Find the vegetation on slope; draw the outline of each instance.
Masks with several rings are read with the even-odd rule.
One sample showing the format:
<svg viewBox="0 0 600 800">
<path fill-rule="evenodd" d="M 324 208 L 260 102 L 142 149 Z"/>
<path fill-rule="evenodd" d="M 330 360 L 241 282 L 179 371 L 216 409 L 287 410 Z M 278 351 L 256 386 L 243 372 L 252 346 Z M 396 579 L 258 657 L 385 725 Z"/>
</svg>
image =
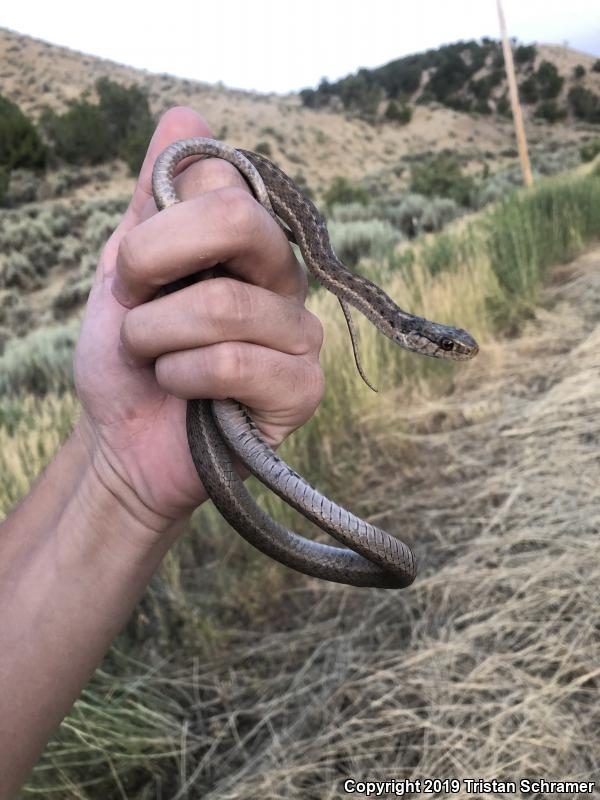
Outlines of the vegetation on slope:
<svg viewBox="0 0 600 800">
<path fill-rule="evenodd" d="M 360 68 L 357 73 L 333 82 L 323 79 L 317 89 L 303 89 L 300 94 L 304 105 L 311 108 L 340 107 L 371 122 L 384 119 L 393 119 L 402 123 L 409 122 L 411 115 L 410 103 L 424 104 L 434 101 L 459 111 L 486 114 L 494 112 L 504 115 L 510 113 L 501 43 L 486 37 L 480 41 L 462 41 L 395 60 L 375 69 Z M 570 89 L 566 104 L 559 105 L 557 99 L 565 81 L 554 63 L 542 59 L 536 69 L 537 45 L 518 45 L 514 41 L 514 59 L 519 79 L 521 101 L 533 107 L 536 115 L 551 123 L 564 118 L 570 111 L 576 118 L 592 123 L 600 122 L 600 97 L 591 89 L 575 85 Z M 580 64 L 572 76 L 578 81 L 585 75 L 585 69 Z"/>
<path fill-rule="evenodd" d="M 69 109 L 61 115 L 46 107 L 37 125 L 23 113 L 17 105 L 0 95 L 0 206 L 4 202 L 9 187 L 11 172 L 21 168 L 43 170 L 49 161 L 52 165 L 97 165 L 119 158 L 127 164 L 132 174 L 138 174 L 154 124 L 145 92 L 138 86 L 125 87 L 104 77 L 95 82 L 99 100 L 95 105 L 84 98 L 71 102 Z"/>
<path fill-rule="evenodd" d="M 134 616 L 42 758 L 26 790 L 47 797 L 98 797 L 209 796 L 238 796 L 224 775 L 232 774 L 248 796 L 268 796 L 269 785 L 278 796 L 331 782 L 338 773 L 359 774 L 376 756 L 399 776 L 413 777 L 434 760 L 443 738 L 446 698 L 464 723 L 452 729 L 472 731 L 470 773 L 508 764 L 511 748 L 485 745 L 485 730 L 494 725 L 503 743 L 517 736 L 523 769 L 545 762 L 547 752 L 528 733 L 539 724 L 550 737 L 558 719 L 579 719 L 592 654 L 577 644 L 559 609 L 568 598 L 579 619 L 589 618 L 583 580 L 577 580 L 578 592 L 555 567 L 558 552 L 569 552 L 570 571 L 592 565 L 587 534 L 570 546 L 560 531 L 535 558 L 536 571 L 508 555 L 512 546 L 522 553 L 525 540 L 517 528 L 503 545 L 490 533 L 473 548 L 458 528 L 445 545 L 424 531 L 421 492 L 439 491 L 437 506 L 447 533 L 461 522 L 453 517 L 454 478 L 432 478 L 430 463 L 424 486 L 415 488 L 400 530 L 395 530 L 396 506 L 385 501 L 390 486 L 377 475 L 394 475 L 401 463 L 409 486 L 416 456 L 409 445 L 415 421 L 397 415 L 416 388 L 422 401 L 453 381 L 453 367 L 405 353 L 361 326 L 363 363 L 368 373 L 388 393 L 375 397 L 362 387 L 347 356 L 348 341 L 332 296 L 318 292 L 311 299 L 312 310 L 328 322 L 324 362 L 329 389 L 317 416 L 282 448 L 282 456 L 326 491 L 364 515 L 383 517 L 387 527 L 411 541 L 430 566 L 414 591 L 386 599 L 376 592 L 360 594 L 312 582 L 268 562 L 229 531 L 211 507 L 196 513 L 190 531 L 157 574 Z M 431 237 L 398 251 L 390 244 L 377 260 L 363 260 L 360 266 L 412 311 L 465 325 L 485 343 L 498 331 L 519 327 L 531 311 L 548 268 L 573 256 L 598 234 L 600 178 L 593 173 L 585 177 L 548 180 L 529 193 L 515 193 L 484 216 L 455 231 Z M 4 380 L 0 402 L 0 508 L 9 510 L 67 434 L 78 407 L 55 364 L 73 331 L 9 342 L 0 363 Z M 478 693 L 517 673 L 526 681 L 548 680 L 555 674 L 540 700 L 546 713 L 542 721 L 531 702 L 531 690 L 513 691 L 511 703 L 525 716 L 501 716 L 506 698 L 493 691 L 483 705 Z M 254 482 L 252 490 L 265 508 L 282 521 L 308 532 L 294 513 Z M 456 491 L 474 506 L 463 520 L 487 514 L 485 491 L 465 490 L 464 474 Z M 488 449 L 465 435 L 449 446 L 455 464 L 459 447 L 468 447 L 467 462 Z M 530 584 L 517 609 L 522 631 L 517 634 L 506 597 L 518 592 L 526 577 Z M 592 751 L 581 741 L 575 753 L 567 747 L 562 755 L 583 770 Z M 576 669 L 578 691 L 568 692 L 561 673 Z M 393 702 L 400 715 L 388 720 L 390 705 L 379 701 L 405 686 Z M 473 670 L 482 647 L 489 656 L 479 680 Z M 525 649 L 519 664 L 514 660 L 515 635 Z M 483 487 L 481 465 L 470 480 Z M 522 458 L 532 459 L 524 437 Z M 447 774 L 462 774 L 455 760 Z M 548 477 L 540 473 L 542 499 Z M 560 516 L 571 535 L 570 517 Z M 482 432 L 485 441 L 504 441 Z M 577 442 L 576 418 L 569 416 Z M 308 699 L 318 696 L 320 712 Z M 445 646 L 448 630 L 457 632 Z M 372 724 L 381 734 L 373 741 Z M 439 469 L 448 461 L 439 454 Z"/>
</svg>

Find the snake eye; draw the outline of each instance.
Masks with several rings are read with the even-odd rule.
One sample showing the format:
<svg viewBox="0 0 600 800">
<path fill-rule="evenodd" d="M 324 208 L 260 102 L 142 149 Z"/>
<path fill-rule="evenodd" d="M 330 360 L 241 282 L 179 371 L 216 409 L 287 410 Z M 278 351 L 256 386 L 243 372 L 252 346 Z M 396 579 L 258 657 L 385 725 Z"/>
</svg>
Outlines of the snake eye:
<svg viewBox="0 0 600 800">
<path fill-rule="evenodd" d="M 454 343 L 451 339 L 447 338 L 442 338 L 440 342 L 440 345 L 443 350 L 447 351 L 451 351 L 454 347 Z"/>
</svg>

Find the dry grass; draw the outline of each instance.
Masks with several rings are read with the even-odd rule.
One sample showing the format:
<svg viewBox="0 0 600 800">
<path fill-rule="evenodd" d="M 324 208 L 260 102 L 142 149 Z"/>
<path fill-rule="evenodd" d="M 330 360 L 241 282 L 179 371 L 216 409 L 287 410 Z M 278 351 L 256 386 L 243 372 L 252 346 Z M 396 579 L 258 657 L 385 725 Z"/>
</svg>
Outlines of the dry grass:
<svg viewBox="0 0 600 800">
<path fill-rule="evenodd" d="M 545 291 L 541 305 L 520 338 L 487 346 L 469 370 L 463 372 L 451 397 L 399 406 L 391 393 L 380 399 L 377 419 L 368 420 L 371 462 L 359 477 L 369 490 L 372 519 L 412 542 L 420 561 L 420 576 L 412 589 L 402 593 L 355 590 L 311 580 L 280 588 L 275 603 L 287 613 L 264 632 L 240 621 L 225 652 L 216 659 L 163 659 L 149 668 L 113 653 L 110 670 L 98 673 L 60 735 L 49 748 L 33 782 L 44 797 L 97 797 L 93 785 L 69 783 L 72 770 L 55 768 L 75 759 L 86 765 L 87 779 L 103 783 L 103 798 L 315 799 L 343 797 L 344 778 L 391 780 L 434 776 L 597 780 L 600 773 L 597 694 L 600 681 L 600 606 L 597 599 L 600 580 L 600 524 L 598 440 L 600 431 L 600 253 L 596 250 L 554 273 L 555 284 Z M 63 789 L 51 795 L 50 786 L 63 779 Z"/>
<path fill-rule="evenodd" d="M 375 518 L 411 538 L 421 561 L 421 576 L 413 591 L 401 595 L 319 588 L 314 609 L 295 630 L 257 642 L 251 633 L 229 661 L 227 702 L 213 721 L 221 732 L 225 752 L 212 742 L 211 770 L 216 784 L 207 798 L 342 797 L 341 777 L 392 779 L 429 776 L 598 779 L 600 751 L 595 735 L 600 719 L 595 699 L 600 683 L 600 606 L 597 599 L 600 582 L 600 523 L 598 441 L 600 433 L 600 284 L 598 254 L 579 260 L 567 284 L 548 292 L 544 301 L 557 307 L 540 313 L 523 338 L 491 347 L 451 398 L 393 413 L 377 444 L 383 451 L 411 447 L 412 461 L 398 476 L 373 465 L 371 502 L 381 509 Z M 211 674 L 202 670 L 201 684 Z"/>
</svg>

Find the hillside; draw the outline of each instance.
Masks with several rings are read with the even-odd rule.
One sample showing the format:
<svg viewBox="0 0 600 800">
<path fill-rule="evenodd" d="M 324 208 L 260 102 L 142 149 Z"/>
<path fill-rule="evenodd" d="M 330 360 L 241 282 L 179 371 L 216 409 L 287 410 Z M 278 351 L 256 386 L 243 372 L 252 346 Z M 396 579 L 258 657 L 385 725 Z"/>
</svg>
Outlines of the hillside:
<svg viewBox="0 0 600 800">
<path fill-rule="evenodd" d="M 174 104 L 188 104 L 203 113 L 216 135 L 236 145 L 251 149 L 266 142 L 274 160 L 293 176 L 302 175 L 310 188 L 319 196 L 340 173 L 365 185 L 392 191 L 405 187 L 410 164 L 446 148 L 456 154 L 467 170 L 478 174 L 486 164 L 494 172 L 515 163 L 514 135 L 510 120 L 499 114 L 474 114 L 443 106 L 438 102 L 418 105 L 418 91 L 411 100 L 412 118 L 408 125 L 388 122 L 373 126 L 350 110 L 342 112 L 338 106 L 317 109 L 304 106 L 300 95 L 255 94 L 162 75 L 156 75 L 53 45 L 0 28 L 0 93 L 37 119 L 45 106 L 61 111 L 87 91 L 93 101 L 95 81 L 104 76 L 126 85 L 137 83 L 147 91 L 152 112 L 157 115 Z M 568 119 L 551 125 L 532 116 L 527 109 L 529 139 L 534 157 L 543 162 L 547 152 L 571 148 L 593 135 L 595 127 Z M 593 71 L 594 57 L 555 46 L 539 46 L 534 65 L 548 58 L 566 76 L 562 94 L 566 93 L 575 79 L 570 77 L 576 65 L 581 63 L 587 72 L 581 82 L 595 92 L 600 91 L 600 73 Z M 474 77 L 479 80 L 489 74 L 490 67 L 484 65 Z M 420 77 L 424 86 L 427 70 Z"/>
<path fill-rule="evenodd" d="M 356 375 L 343 318 L 332 293 L 312 291 L 307 305 L 323 322 L 326 334 L 321 359 L 328 388 L 315 416 L 281 446 L 280 455 L 324 493 L 411 544 L 419 561 L 419 577 L 408 591 L 357 590 L 308 578 L 265 558 L 228 527 L 210 503 L 202 505 L 153 578 L 126 626 L 42 755 L 23 795 L 55 800 L 342 798 L 344 779 L 489 778 L 597 779 L 600 757 L 597 739 L 599 526 L 600 284 L 600 158 L 581 166 L 580 145 L 596 143 L 600 129 L 570 117 L 551 125 L 525 110 L 536 172 L 571 172 L 537 180 L 533 189 L 511 192 L 518 177 L 512 123 L 501 114 L 468 112 L 411 97 L 410 123 L 363 120 L 356 109 L 306 107 L 299 95 L 259 95 L 142 72 L 0 30 L 0 92 L 38 121 L 46 104 L 61 113 L 86 91 L 95 103 L 98 77 L 145 88 L 154 115 L 179 102 L 205 114 L 216 134 L 242 147 L 268 142 L 274 159 L 293 175 L 302 172 L 321 203 L 335 176 L 344 174 L 365 191 L 326 211 L 337 253 L 412 313 L 466 327 L 482 345 L 476 360 L 455 365 L 405 352 L 359 319 L 361 360 L 381 392 L 369 392 Z M 80 410 L 72 375 L 73 349 L 100 248 L 121 217 L 134 181 L 123 161 L 79 165 L 49 161 L 44 172 L 19 174 L 20 196 L 0 212 L 0 518 L 14 508 L 69 434 Z M 448 197 L 407 193 L 413 167 L 422 167 L 424 179 L 458 177 L 474 194 L 468 208 Z M 312 538 L 320 534 L 252 478 L 248 485 L 260 505 L 277 520 Z M 557 69 L 569 74 L 584 56 L 556 48 Z M 431 160 L 446 148 L 456 155 L 455 170 L 439 175 L 451 162 Z M 418 86 L 421 98 L 429 79 L 422 71 Z M 551 49 L 539 47 L 537 58 L 554 58 Z M 464 784 L 452 797 L 473 798 Z M 597 79 L 586 65 L 586 85 Z"/>
<path fill-rule="evenodd" d="M 463 41 L 401 58 L 374 69 L 362 69 L 333 83 L 323 79 L 316 90 L 306 89 L 299 94 L 307 107 L 335 107 L 354 112 L 371 121 L 408 119 L 413 105 L 436 102 L 459 111 L 510 116 L 510 108 L 502 47 L 499 41 L 484 38 L 480 41 Z M 570 119 L 600 124 L 600 59 L 563 47 L 531 44 L 526 46 L 515 42 L 513 48 L 516 75 L 521 101 L 525 105 L 527 118 L 553 122 Z"/>
</svg>

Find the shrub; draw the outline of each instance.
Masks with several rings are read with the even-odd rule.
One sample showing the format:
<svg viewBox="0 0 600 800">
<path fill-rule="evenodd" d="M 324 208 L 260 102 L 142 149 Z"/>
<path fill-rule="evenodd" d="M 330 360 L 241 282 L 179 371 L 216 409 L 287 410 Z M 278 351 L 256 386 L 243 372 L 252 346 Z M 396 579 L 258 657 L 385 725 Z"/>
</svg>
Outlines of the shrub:
<svg viewBox="0 0 600 800">
<path fill-rule="evenodd" d="M 600 72 L 600 59 L 597 59 L 592 67 L 592 71 L 596 72 Z"/>
<path fill-rule="evenodd" d="M 452 155 L 441 153 L 422 165 L 414 165 L 412 169 L 411 184 L 411 191 L 428 196 L 438 196 L 452 199 L 458 204 L 464 206 L 470 206 L 474 189 L 474 182 L 471 177 L 464 175 L 458 161 Z"/>
<path fill-rule="evenodd" d="M 596 138 L 582 146 L 580 152 L 581 160 L 585 162 L 592 161 L 600 152 L 600 138 Z"/>
<path fill-rule="evenodd" d="M 378 205 L 377 207 L 371 204 L 367 205 L 359 202 L 352 202 L 345 204 L 336 204 L 330 208 L 330 216 L 333 221 L 346 223 L 351 222 L 369 220 L 377 218 L 381 219 L 384 218 L 383 210 Z"/>
<path fill-rule="evenodd" d="M 519 87 L 519 94 L 523 103 L 532 104 L 537 102 L 539 98 L 539 94 L 537 82 L 535 76 L 532 75 L 522 82 Z"/>
<path fill-rule="evenodd" d="M 100 99 L 97 105 L 84 100 L 73 101 L 66 112 L 59 115 L 47 108 L 42 115 L 41 121 L 58 157 L 66 162 L 74 164 L 98 164 L 116 157 L 120 158 L 129 166 L 131 173 L 136 173 L 140 168 L 153 128 L 153 122 L 146 93 L 138 86 L 125 87 L 106 78 L 100 78 L 95 85 Z"/>
<path fill-rule="evenodd" d="M 446 224 L 460 216 L 462 212 L 460 207 L 454 199 L 439 197 L 434 197 L 426 207 L 421 222 L 423 230 L 429 232 L 440 231 Z"/>
<path fill-rule="evenodd" d="M 10 174 L 8 170 L 4 167 L 0 166 L 0 205 L 3 205 L 5 201 L 5 197 L 9 187 L 10 178 Z"/>
<path fill-rule="evenodd" d="M 35 271 L 32 265 L 26 256 L 22 252 L 14 251 L 6 255 L 4 255 L 0 264 L 0 287 L 9 289 L 14 288 L 23 291 L 30 291 L 39 287 L 40 283 L 40 277 Z"/>
<path fill-rule="evenodd" d="M 344 223 L 332 221 L 329 225 L 331 240 L 338 257 L 348 266 L 353 267 L 364 257 L 380 258 L 391 249 L 403 237 L 386 221 L 375 219 Z"/>
<path fill-rule="evenodd" d="M 528 46 L 522 45 L 519 46 L 515 49 L 514 56 L 515 63 L 519 64 L 523 64 L 534 61 L 537 53 L 537 49 L 534 43 Z"/>
<path fill-rule="evenodd" d="M 542 61 L 536 73 L 536 77 L 542 99 L 554 99 L 560 92 L 564 83 L 564 79 L 560 76 L 556 67 L 553 63 L 546 61 Z"/>
<path fill-rule="evenodd" d="M 535 112 L 536 117 L 545 119 L 552 123 L 565 118 L 567 113 L 565 109 L 558 106 L 555 100 L 544 100 L 537 108 Z"/>
<path fill-rule="evenodd" d="M 585 67 L 584 69 L 583 65 L 579 64 L 579 65 L 575 66 L 573 70 L 573 74 L 575 79 L 579 79 L 583 78 L 586 72 Z"/>
<path fill-rule="evenodd" d="M 454 51 L 444 51 L 441 55 L 440 64 L 428 82 L 427 87 L 438 101 L 445 103 L 450 95 L 454 94 L 463 87 L 467 79 L 470 77 L 471 71 L 469 67 L 458 52 Z"/>
<path fill-rule="evenodd" d="M 331 208 L 336 204 L 360 203 L 364 205 L 368 204 L 370 200 L 369 194 L 365 188 L 359 185 L 352 184 L 348 179 L 342 176 L 336 176 L 333 180 L 328 190 L 324 193 L 323 197 L 326 207 Z"/>
<path fill-rule="evenodd" d="M 9 173 L 12 169 L 20 168 L 41 169 L 45 166 L 47 153 L 44 145 L 33 123 L 26 117 L 17 105 L 0 94 L 0 167 Z"/>
<path fill-rule="evenodd" d="M 85 101 L 73 101 L 67 111 L 60 115 L 47 108 L 41 116 L 41 123 L 48 137 L 53 144 L 54 152 L 58 158 L 72 164 L 97 164 L 108 160 L 116 155 L 116 143 L 105 124 L 100 108 Z"/>
<path fill-rule="evenodd" d="M 503 116 L 510 116 L 511 113 L 510 104 L 506 93 L 497 100 L 496 105 L 496 109 L 497 113 Z"/>
<path fill-rule="evenodd" d="M 52 309 L 56 318 L 61 318 L 67 313 L 73 309 L 84 304 L 87 300 L 93 281 L 93 276 L 87 275 L 74 282 L 70 279 L 65 283 L 59 292 L 54 298 L 52 302 Z"/>
<path fill-rule="evenodd" d="M 404 195 L 399 198 L 399 202 L 393 205 L 389 204 L 382 208 L 385 218 L 403 233 L 408 238 L 413 238 L 421 232 L 422 228 L 422 221 L 431 200 L 420 194 L 413 193 Z"/>
<path fill-rule="evenodd" d="M 260 141 L 255 145 L 254 150 L 257 153 L 262 154 L 268 157 L 272 157 L 272 149 L 270 143 L 267 141 Z"/>
<path fill-rule="evenodd" d="M 52 390 L 63 391 L 72 388 L 73 383 L 72 370 L 73 353 L 79 327 L 79 323 L 69 323 L 68 325 L 38 329 L 23 338 L 10 340 L 6 345 L 4 353 L 0 358 L 0 395 L 14 395 L 24 391 L 42 395 Z"/>
<path fill-rule="evenodd" d="M 25 329 L 29 328 L 30 311 L 23 298 L 23 292 L 19 290 L 2 290 L 0 287 L 0 325 L 10 328 L 14 335 L 20 335 Z"/>
<path fill-rule="evenodd" d="M 412 116 L 412 110 L 406 105 L 400 106 L 396 101 L 392 100 L 387 105 L 384 115 L 387 120 L 400 123 L 401 124 L 407 124 L 410 120 Z"/>
<path fill-rule="evenodd" d="M 568 102 L 572 109 L 575 116 L 579 119 L 594 123 L 600 122 L 600 102 L 598 96 L 592 91 L 581 86 L 572 87 L 568 94 Z"/>
</svg>

